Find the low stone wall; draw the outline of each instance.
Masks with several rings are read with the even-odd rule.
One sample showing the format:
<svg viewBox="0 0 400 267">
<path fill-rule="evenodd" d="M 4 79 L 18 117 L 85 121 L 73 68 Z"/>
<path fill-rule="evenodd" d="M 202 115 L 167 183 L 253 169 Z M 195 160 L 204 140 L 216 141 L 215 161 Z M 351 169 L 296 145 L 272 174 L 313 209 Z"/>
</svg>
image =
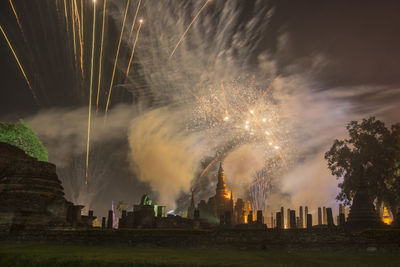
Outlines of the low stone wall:
<svg viewBox="0 0 400 267">
<path fill-rule="evenodd" d="M 230 230 L 226 229 L 204 230 L 151 229 L 140 229 L 103 230 L 99 229 L 83 230 L 27 230 L 18 233 L 0 232 L 0 240 L 27 241 L 52 242 L 66 244 L 114 245 L 126 245 L 144 247 L 166 247 L 217 248 L 260 249 L 274 250 L 279 249 L 300 250 L 298 249 L 339 250 L 347 249 L 358 250 L 364 250 L 368 248 L 383 250 L 400 251 L 400 230 L 371 230 L 358 233 L 352 233 L 339 230 L 320 229 L 306 230 L 276 230 L 272 229 L 262 230 Z"/>
</svg>

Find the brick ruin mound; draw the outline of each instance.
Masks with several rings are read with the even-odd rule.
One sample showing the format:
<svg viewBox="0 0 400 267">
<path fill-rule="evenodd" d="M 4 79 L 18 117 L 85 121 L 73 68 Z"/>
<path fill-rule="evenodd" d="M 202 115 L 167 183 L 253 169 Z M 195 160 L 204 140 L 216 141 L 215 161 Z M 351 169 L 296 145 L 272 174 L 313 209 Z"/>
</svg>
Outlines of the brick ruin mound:
<svg viewBox="0 0 400 267">
<path fill-rule="evenodd" d="M 65 225 L 67 221 L 68 208 L 73 204 L 67 201 L 64 197 L 63 187 L 56 173 L 56 166 L 50 163 L 40 161 L 28 155 L 22 150 L 6 143 L 0 142 L 0 228 L 9 228 L 7 229 L 44 227 L 61 225 Z"/>
</svg>

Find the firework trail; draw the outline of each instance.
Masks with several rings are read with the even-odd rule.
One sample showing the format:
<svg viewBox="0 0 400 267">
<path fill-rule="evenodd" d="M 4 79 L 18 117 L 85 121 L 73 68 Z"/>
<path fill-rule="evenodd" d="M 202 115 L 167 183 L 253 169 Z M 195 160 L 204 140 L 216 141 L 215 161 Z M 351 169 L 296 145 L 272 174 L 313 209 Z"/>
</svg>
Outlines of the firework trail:
<svg viewBox="0 0 400 267">
<path fill-rule="evenodd" d="M 0 24 L 0 29 L 6 41 L 7 41 L 8 45 L 12 52 L 14 56 L 15 60 L 16 60 L 23 75 L 25 79 L 35 101 L 38 106 L 40 106 L 39 101 L 35 93 L 32 88 L 29 80 L 14 50 L 2 26 Z"/>
<path fill-rule="evenodd" d="M 93 28 L 92 45 L 91 66 L 90 87 L 89 103 L 88 114 L 88 128 L 87 141 L 86 162 L 86 167 L 85 184 L 88 184 L 88 171 L 89 163 L 90 139 L 91 119 L 92 101 L 93 73 L 94 57 L 95 39 L 95 35 L 96 15 L 96 0 L 93 0 L 94 5 L 93 6 Z"/>
<path fill-rule="evenodd" d="M 97 97 L 96 106 L 96 113 L 98 112 L 99 108 L 99 100 L 101 84 L 102 66 L 103 47 L 104 39 L 105 17 L 106 19 L 106 6 L 107 0 L 104 0 L 103 12 L 102 25 L 101 45 L 100 50 L 99 68 L 98 83 Z"/>
<path fill-rule="evenodd" d="M 77 66 L 77 62 L 76 47 L 76 38 L 75 34 L 76 36 L 75 29 L 75 16 L 76 16 L 74 8 L 75 4 L 74 6 L 74 1 L 72 1 L 71 4 L 71 15 L 73 31 L 72 33 L 73 35 L 74 54 L 75 64 L 75 66 Z"/>
<path fill-rule="evenodd" d="M 17 13 L 13 4 L 12 0 L 9 0 L 9 2 L 14 14 L 18 25 L 24 40 L 25 44 L 27 44 L 27 40 L 24 33 L 21 22 L 20 23 L 19 17 Z"/>
<path fill-rule="evenodd" d="M 81 0 L 81 23 L 82 21 L 81 25 L 82 37 L 82 43 L 83 41 L 84 25 L 84 0 Z M 92 0 L 95 1 L 97 0 Z"/>
<path fill-rule="evenodd" d="M 202 178 L 213 164 L 219 159 L 222 154 L 217 154 L 211 162 L 206 166 L 200 175 L 199 178 Z"/>
<path fill-rule="evenodd" d="M 65 16 L 66 28 L 67 33 L 69 33 L 68 18 L 67 5 L 66 0 L 64 0 L 64 12 Z"/>
<path fill-rule="evenodd" d="M 140 8 L 141 2 L 141 0 L 139 0 L 137 8 L 135 14 L 132 25 L 129 36 L 128 40 L 130 41 L 133 33 L 134 28 L 136 21 L 136 17 L 137 19 L 138 12 Z"/>
<path fill-rule="evenodd" d="M 119 53 L 123 35 L 126 21 L 127 14 L 129 7 L 130 0 L 128 0 L 126 6 L 122 27 L 119 40 L 118 46 L 114 63 L 113 71 L 111 79 L 109 91 L 107 101 L 105 113 L 107 114 L 108 111 L 111 94 L 114 81 L 116 68 L 118 60 Z"/>
<path fill-rule="evenodd" d="M 175 47 L 171 53 L 169 57 L 169 60 L 173 56 L 176 50 L 184 39 L 187 33 L 191 27 L 192 25 L 197 19 L 203 10 L 211 0 L 206 0 L 206 1 L 202 7 L 200 9 L 189 25 L 188 25 L 186 29 L 179 40 Z"/>
<path fill-rule="evenodd" d="M 132 61 L 134 56 L 136 45 L 136 44 L 138 40 L 139 35 L 143 20 L 140 20 L 139 22 L 139 26 L 137 31 L 135 40 L 133 46 L 131 55 L 128 65 L 126 73 L 126 77 L 128 77 Z"/>
<path fill-rule="evenodd" d="M 82 80 L 84 80 L 84 58 L 83 60 L 84 52 L 84 47 L 83 36 L 83 32 L 81 29 L 81 25 L 84 22 L 81 23 L 81 21 L 78 8 L 76 2 L 76 0 L 74 0 L 75 10 L 75 15 L 77 23 L 78 29 L 78 33 L 80 45 L 80 51 L 81 49 L 80 56 L 80 60 L 81 70 Z"/>
</svg>

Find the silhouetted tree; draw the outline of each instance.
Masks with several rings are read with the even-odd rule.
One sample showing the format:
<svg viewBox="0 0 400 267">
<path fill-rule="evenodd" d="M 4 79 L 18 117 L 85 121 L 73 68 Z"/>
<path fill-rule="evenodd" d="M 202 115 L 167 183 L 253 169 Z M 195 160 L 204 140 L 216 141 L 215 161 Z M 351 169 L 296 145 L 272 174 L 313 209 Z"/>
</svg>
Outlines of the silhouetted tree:
<svg viewBox="0 0 400 267">
<path fill-rule="evenodd" d="M 325 153 L 325 158 L 328 162 L 328 166 L 332 174 L 339 179 L 344 178 L 338 185 L 341 190 L 337 197 L 338 200 L 343 202 L 348 205 L 351 201 L 359 185 L 360 171 L 360 166 L 366 165 L 364 176 L 367 182 L 371 196 L 375 198 L 379 207 L 383 203 L 395 214 L 400 201 L 400 124 L 393 125 L 391 129 L 386 128 L 383 122 L 372 117 L 371 118 L 362 120 L 362 122 L 352 121 L 346 127 L 349 133 L 349 138 L 342 140 L 335 140 L 329 151 Z"/>
<path fill-rule="evenodd" d="M 4 142 L 15 146 L 23 150 L 27 154 L 41 161 L 48 161 L 48 151 L 42 143 L 37 137 L 33 130 L 26 124 L 20 119 L 17 123 L 0 123 L 0 142 Z"/>
</svg>

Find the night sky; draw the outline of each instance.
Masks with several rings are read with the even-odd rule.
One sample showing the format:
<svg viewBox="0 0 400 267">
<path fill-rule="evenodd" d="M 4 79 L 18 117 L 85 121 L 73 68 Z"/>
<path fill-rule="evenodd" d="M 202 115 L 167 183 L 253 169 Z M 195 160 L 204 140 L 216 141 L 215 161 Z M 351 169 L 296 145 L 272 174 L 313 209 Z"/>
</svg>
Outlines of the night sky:
<svg viewBox="0 0 400 267">
<path fill-rule="evenodd" d="M 261 24 L 256 26 L 257 32 L 246 37 L 253 39 L 245 41 L 256 43 L 242 66 L 251 70 L 261 67 L 259 56 L 266 52 L 275 63 L 276 73 L 286 77 L 300 76 L 308 81 L 304 86 L 310 86 L 309 94 L 320 105 L 318 110 L 328 110 L 330 114 L 322 114 L 312 123 L 330 126 L 308 132 L 318 139 L 333 127 L 340 128 L 338 136 L 329 136 L 330 140 L 340 138 L 348 121 L 374 115 L 388 123 L 400 122 L 400 27 L 400 1 L 243 1 L 235 0 L 237 10 L 240 14 L 231 30 L 244 32 L 242 26 L 252 18 L 256 6 L 263 3 L 272 15 L 267 25 Z M 0 56 L 1 60 L 0 121 L 11 121 L 25 117 L 29 122 L 40 112 L 59 110 L 73 111 L 82 108 L 86 113 L 88 94 L 88 78 L 83 85 L 75 80 L 78 74 L 73 70 L 73 54 L 65 33 L 63 12 L 56 13 L 54 1 L 24 0 L 14 0 L 29 47 L 25 44 L 8 1 L 0 1 L 0 24 L 6 31 L 38 95 L 41 106 L 37 107 L 7 44 L 2 35 L 0 39 Z M 100 147 L 94 146 L 93 150 L 108 154 L 112 162 L 107 175 L 113 182 L 97 195 L 93 205 L 99 214 L 105 214 L 106 207 L 113 200 L 125 199 L 129 203 L 138 200 L 142 193 L 150 190 L 147 184 L 139 181 L 129 167 L 126 129 L 117 128 L 121 135 Z M 104 75 L 105 83 L 109 83 L 114 52 L 119 38 L 120 18 L 123 14 L 125 1 L 117 4 L 110 4 L 106 26 Z M 142 93 L 153 86 L 148 80 L 142 82 L 139 74 L 134 73 L 132 79 L 140 80 L 132 86 L 116 86 L 111 99 L 113 108 L 121 103 L 130 106 L 136 105 L 142 95 L 147 97 L 147 108 L 151 108 L 154 98 L 151 90 Z M 201 23 L 208 17 L 217 23 L 221 14 L 217 9 L 225 0 L 213 0 L 201 16 Z M 311 165 L 327 144 L 318 144 L 304 154 L 303 161 Z M 312 167 L 294 166 L 296 172 L 304 170 L 304 175 L 319 175 L 320 164 L 311 171 Z M 338 118 L 332 115 L 336 109 L 341 109 L 343 102 L 350 107 Z M 67 166 L 59 168 L 65 186 L 69 171 Z M 83 154 L 74 154 L 73 158 L 76 164 L 84 164 Z M 123 63 L 129 56 L 128 47 L 123 45 L 121 55 Z M 157 17 L 148 18 L 143 14 L 144 22 L 157 26 Z M 91 36 L 91 15 L 88 15 L 85 34 Z M 117 71 L 117 84 L 125 84 L 121 74 Z M 144 10 L 156 2 L 143 0 Z M 186 42 L 195 46 L 189 31 Z M 85 55 L 90 55 L 90 46 L 85 44 Z M 289 195 L 293 191 L 284 183 L 283 187 Z M 146 56 L 139 51 L 137 57 L 144 61 Z M 150 35 L 143 24 L 143 37 Z M 212 47 L 213 39 L 202 40 Z M 172 10 L 177 1 L 168 1 Z M 49 148 L 50 158 L 57 150 Z M 176 5 L 180 8 L 197 9 L 188 6 Z M 241 66 L 241 55 L 235 58 Z M 133 16 L 135 0 L 129 16 Z M 94 158 L 102 157 L 93 152 Z M 46 129 L 40 129 L 38 133 L 44 133 Z M 328 204 L 334 199 L 326 199 Z M 39 124 L 45 128 L 47 124 Z M 306 160 L 311 155 L 311 161 Z M 331 177 L 335 185 L 335 178 Z"/>
</svg>

